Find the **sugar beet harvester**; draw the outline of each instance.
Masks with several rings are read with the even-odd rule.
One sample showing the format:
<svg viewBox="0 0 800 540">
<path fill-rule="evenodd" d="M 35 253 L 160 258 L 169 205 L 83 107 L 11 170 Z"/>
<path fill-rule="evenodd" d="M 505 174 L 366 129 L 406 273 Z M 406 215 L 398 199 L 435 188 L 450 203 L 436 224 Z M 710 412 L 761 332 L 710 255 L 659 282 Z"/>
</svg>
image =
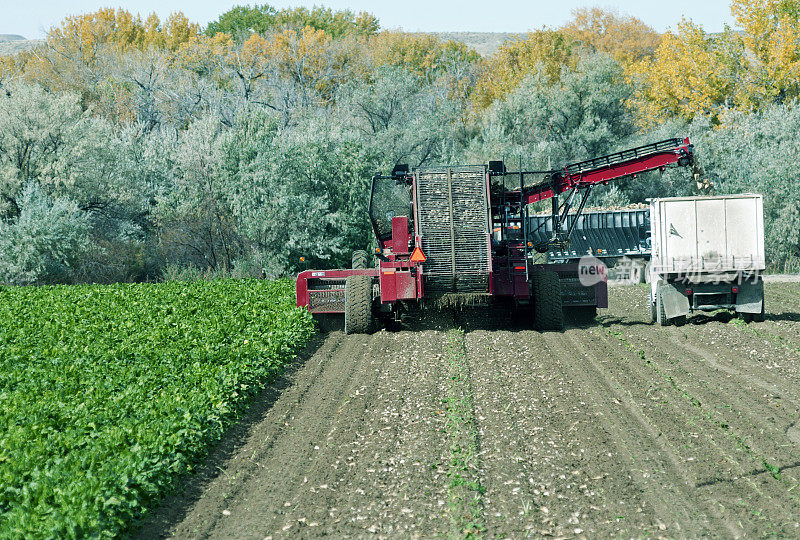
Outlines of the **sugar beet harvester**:
<svg viewBox="0 0 800 540">
<path fill-rule="evenodd" d="M 573 264 L 534 264 L 534 253 L 567 246 L 574 220 L 565 220 L 574 203 L 579 216 L 594 186 L 668 166 L 689 166 L 694 154 L 688 139 L 671 139 L 568 165 L 560 170 L 507 172 L 503 162 L 491 162 L 486 166 L 462 166 L 421 168 L 411 171 L 405 166 L 397 166 L 390 176 L 375 175 L 372 180 L 368 211 L 377 243 L 378 267 L 368 268 L 366 251 L 355 251 L 351 269 L 305 271 L 299 274 L 296 287 L 297 305 L 308 308 L 313 314 L 344 314 L 345 333 L 370 333 L 379 318 L 396 318 L 422 300 L 450 295 L 505 298 L 512 302 L 520 316 L 528 317 L 535 328 L 542 330 L 562 330 L 564 322 L 564 309 L 575 310 L 584 315 L 596 313 L 596 308 L 607 308 L 607 288 L 604 267 Z M 529 227 L 528 204 L 552 199 L 551 234 L 547 242 L 535 243 Z"/>
</svg>

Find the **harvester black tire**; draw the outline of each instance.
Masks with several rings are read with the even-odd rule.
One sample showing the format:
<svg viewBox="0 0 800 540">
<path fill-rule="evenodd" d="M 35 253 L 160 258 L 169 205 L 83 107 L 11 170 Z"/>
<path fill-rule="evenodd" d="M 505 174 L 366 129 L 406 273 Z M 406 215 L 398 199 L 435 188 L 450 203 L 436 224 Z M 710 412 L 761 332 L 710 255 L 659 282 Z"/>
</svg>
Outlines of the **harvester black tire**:
<svg viewBox="0 0 800 540">
<path fill-rule="evenodd" d="M 554 272 L 544 271 L 532 273 L 533 320 L 534 328 L 540 331 L 564 331 L 564 314 L 562 304 L 561 287 L 558 274 Z"/>
<path fill-rule="evenodd" d="M 372 332 L 373 326 L 372 301 L 372 278 L 368 276 L 357 275 L 347 277 L 345 283 L 345 306 L 344 329 L 346 334 L 368 334 Z"/>
<path fill-rule="evenodd" d="M 656 304 L 651 301 L 649 302 L 650 306 L 650 314 L 651 318 L 650 321 L 652 324 L 656 324 L 658 319 L 657 312 Z"/>
<path fill-rule="evenodd" d="M 366 251 L 362 250 L 353 251 L 351 259 L 351 269 L 364 269 L 368 268 L 368 256 Z"/>
<path fill-rule="evenodd" d="M 671 320 L 667 318 L 662 300 L 660 294 L 657 294 L 656 299 L 656 303 L 657 323 L 661 326 L 668 326 L 671 324 Z"/>
</svg>

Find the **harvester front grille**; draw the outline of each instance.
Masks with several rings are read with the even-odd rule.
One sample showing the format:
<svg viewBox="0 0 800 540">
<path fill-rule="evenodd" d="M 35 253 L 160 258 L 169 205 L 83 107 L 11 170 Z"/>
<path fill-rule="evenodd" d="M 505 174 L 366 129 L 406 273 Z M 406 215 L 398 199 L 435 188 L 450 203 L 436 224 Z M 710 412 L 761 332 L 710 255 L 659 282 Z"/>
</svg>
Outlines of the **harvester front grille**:
<svg viewBox="0 0 800 540">
<path fill-rule="evenodd" d="M 489 206 L 487 198 L 487 179 L 485 166 L 470 167 L 421 169 L 415 172 L 417 195 L 417 215 L 422 246 L 427 258 L 423 266 L 426 291 L 434 293 L 479 293 L 488 291 L 489 275 L 491 268 L 490 253 Z"/>
<path fill-rule="evenodd" d="M 308 308 L 311 313 L 341 312 L 342 314 L 345 310 L 345 289 L 326 289 L 322 290 L 308 290 L 309 300 Z"/>
</svg>

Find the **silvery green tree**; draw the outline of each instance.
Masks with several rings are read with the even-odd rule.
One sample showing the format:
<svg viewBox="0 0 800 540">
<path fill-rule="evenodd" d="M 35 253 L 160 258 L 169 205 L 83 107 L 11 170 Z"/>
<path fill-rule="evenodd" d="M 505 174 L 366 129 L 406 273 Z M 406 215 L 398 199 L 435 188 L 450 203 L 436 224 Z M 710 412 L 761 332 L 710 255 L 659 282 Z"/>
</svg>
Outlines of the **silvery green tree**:
<svg viewBox="0 0 800 540">
<path fill-rule="evenodd" d="M 169 261 L 179 264 L 191 264 L 203 269 L 230 269 L 241 250 L 239 235 L 235 229 L 225 197 L 227 179 L 221 171 L 222 146 L 224 128 L 218 118 L 209 114 L 195 121 L 169 146 L 162 148 L 163 152 L 174 153 L 174 162 L 162 190 L 156 196 L 157 201 L 154 216 L 158 223 L 160 242 Z"/>
<path fill-rule="evenodd" d="M 15 217 L 21 213 L 20 197 L 25 186 L 34 181 L 47 184 L 54 187 L 60 187 L 71 181 L 62 175 L 71 168 L 79 158 L 72 151 L 73 142 L 84 138 L 83 132 L 89 121 L 79 106 L 79 97 L 75 94 L 46 94 L 41 88 L 23 84 L 14 84 L 7 95 L 0 94 L 0 214 L 7 218 Z"/>
<path fill-rule="evenodd" d="M 631 88 L 625 83 L 623 69 L 613 58 L 605 55 L 594 55 L 583 58 L 574 69 L 564 67 L 559 82 L 551 83 L 541 68 L 527 76 L 513 92 L 489 108 L 482 122 L 481 134 L 472 141 L 466 153 L 469 161 L 482 162 L 492 159 L 524 157 L 526 169 L 556 168 L 570 162 L 610 153 L 635 132 L 632 114 L 624 103 L 630 96 Z"/>
<path fill-rule="evenodd" d="M 452 137 L 459 117 L 456 103 L 449 98 L 445 87 L 441 87 L 406 69 L 400 68 L 380 68 L 371 81 L 356 81 L 343 85 L 337 98 L 336 117 L 330 120 L 339 126 L 347 138 L 361 141 L 366 149 L 379 158 L 380 169 L 388 172 L 395 164 L 406 163 L 413 167 L 440 162 L 452 154 Z"/>
<path fill-rule="evenodd" d="M 17 200 L 23 187 L 34 181 L 47 193 L 60 197 L 69 197 L 77 202 L 80 209 L 87 212 L 100 211 L 117 202 L 136 196 L 140 187 L 125 185 L 128 178 L 121 176 L 118 164 L 119 142 L 114 127 L 109 122 L 82 109 L 79 95 L 70 93 L 58 94 L 45 92 L 36 86 L 22 84 L 14 86 L 10 96 L 0 96 L 0 201 L 0 215 L 12 217 L 22 211 Z"/>
<path fill-rule="evenodd" d="M 90 243 L 90 225 L 86 213 L 81 211 L 75 202 L 64 198 L 53 198 L 44 193 L 34 182 L 30 182 L 18 194 L 16 202 L 20 211 L 15 217 L 0 221 L 0 282 L 19 285 L 34 283 L 54 283 L 70 281 L 84 253 L 88 250 Z"/>
<path fill-rule="evenodd" d="M 148 202 L 155 188 L 141 171 L 144 167 L 134 148 L 142 136 L 135 126 L 119 128 L 83 109 L 78 95 L 69 93 L 59 94 L 47 93 L 37 86 L 16 84 L 9 95 L 0 96 L 0 217 L 7 222 L 15 220 L 24 212 L 24 204 L 39 199 L 22 197 L 24 187 L 36 185 L 38 192 L 55 200 L 72 201 L 89 223 L 93 240 L 91 251 L 86 253 L 79 268 L 87 280 L 115 280 L 128 278 L 118 274 L 92 275 L 94 269 L 109 269 L 112 258 L 124 267 L 123 254 L 143 242 L 148 231 Z M 117 251 L 121 244 L 128 246 L 125 250 Z M 137 257 L 137 253 L 130 253 L 124 257 Z"/>
<path fill-rule="evenodd" d="M 247 257 L 269 276 L 283 275 L 308 267 L 339 267 L 349 263 L 351 250 L 368 248 L 369 228 L 366 213 L 368 186 L 375 163 L 363 145 L 330 129 L 330 123 L 321 110 L 316 122 L 310 118 L 301 129 L 293 131 L 281 128 L 281 119 L 262 110 L 256 110 L 243 119 L 236 130 L 231 133 L 225 145 L 224 167 L 228 178 L 226 198 L 238 226 L 247 243 Z"/>
</svg>

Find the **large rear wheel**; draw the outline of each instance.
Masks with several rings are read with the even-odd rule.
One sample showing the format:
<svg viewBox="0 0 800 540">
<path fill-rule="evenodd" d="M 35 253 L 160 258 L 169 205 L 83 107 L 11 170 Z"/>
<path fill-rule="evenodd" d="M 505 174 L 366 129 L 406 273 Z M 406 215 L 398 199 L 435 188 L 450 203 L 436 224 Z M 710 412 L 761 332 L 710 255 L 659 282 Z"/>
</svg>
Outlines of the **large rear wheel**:
<svg viewBox="0 0 800 540">
<path fill-rule="evenodd" d="M 351 262 L 351 269 L 366 269 L 368 266 L 368 256 L 366 251 L 362 250 L 357 250 L 352 253 Z"/>
<path fill-rule="evenodd" d="M 557 273 L 546 271 L 532 273 L 533 322 L 536 329 L 542 331 L 562 331 L 564 327 L 564 315 L 563 311 L 560 281 Z"/>
<path fill-rule="evenodd" d="M 372 301 L 372 278 L 369 276 L 357 275 L 347 277 L 345 283 L 345 306 L 344 329 L 346 334 L 367 334 L 372 332 L 373 326 Z"/>
</svg>

